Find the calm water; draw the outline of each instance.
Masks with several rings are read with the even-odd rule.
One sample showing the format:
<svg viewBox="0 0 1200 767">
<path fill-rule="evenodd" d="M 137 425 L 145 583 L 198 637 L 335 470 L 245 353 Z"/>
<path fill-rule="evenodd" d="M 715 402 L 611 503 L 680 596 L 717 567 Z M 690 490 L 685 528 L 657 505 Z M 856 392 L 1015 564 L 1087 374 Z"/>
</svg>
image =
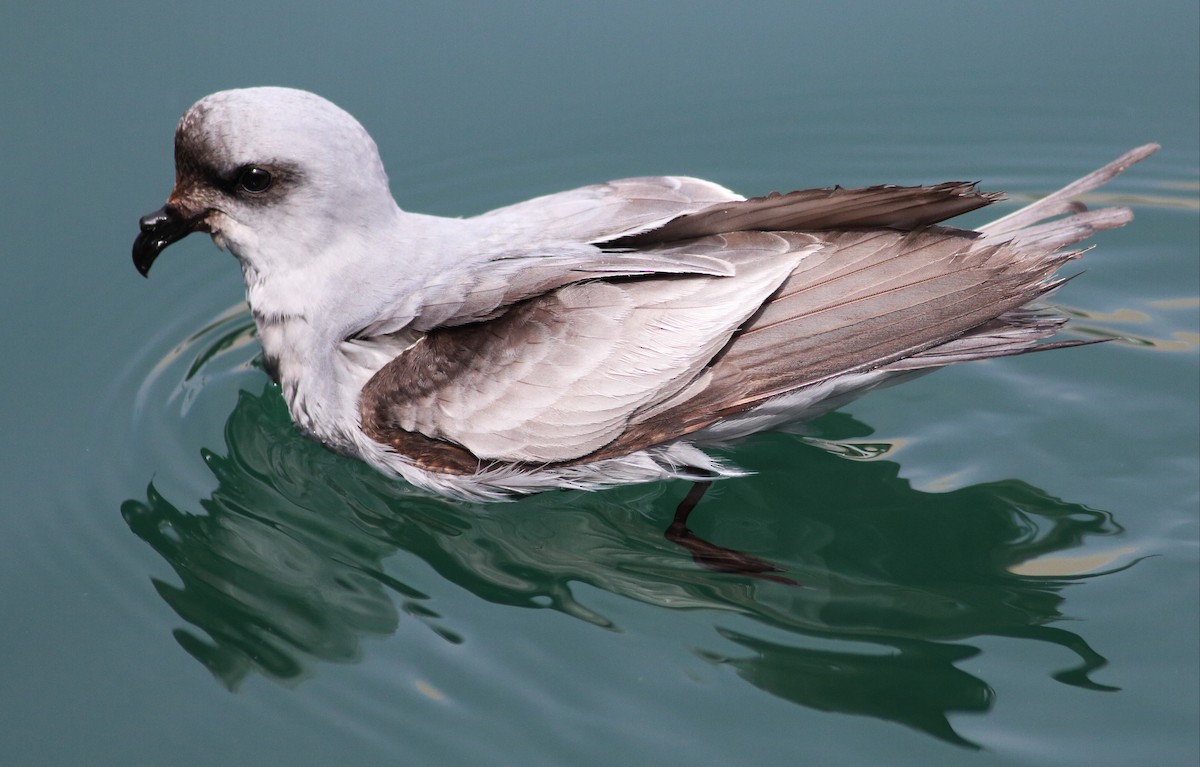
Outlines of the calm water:
<svg viewBox="0 0 1200 767">
<path fill-rule="evenodd" d="M 1200 759 L 1200 586 L 1198 582 L 1200 265 L 1200 20 L 1192 2 L 986 5 L 869 3 L 805 8 L 795 3 L 401 4 L 278 4 L 249 11 L 239 3 L 8 4 L 0 15 L 0 228 L 4 238 L 3 506 L 0 510 L 0 765 L 325 764 L 714 765 L 750 764 L 1189 765 Z M 692 518 L 698 534 L 781 564 L 800 587 L 702 571 L 660 536 L 686 486 L 667 483 L 594 494 L 554 493 L 489 508 L 431 500 L 298 437 L 259 364 L 235 264 L 198 236 L 170 248 L 146 283 L 128 261 L 138 216 L 161 205 L 172 181 L 171 138 L 177 116 L 195 99 L 218 88 L 269 83 L 309 87 L 349 109 L 376 135 L 402 207 L 454 216 L 605 178 L 661 172 L 707 176 L 748 194 L 805 186 L 979 179 L 1019 200 L 1044 193 L 1147 140 L 1165 148 L 1102 192 L 1136 210 L 1134 225 L 1100 237 L 1082 275 L 1054 298 L 1077 317 L 1074 332 L 1114 343 L 953 369 L 869 397 L 814 424 L 810 436 L 763 435 L 730 452 L 757 475 L 716 488 Z"/>
</svg>

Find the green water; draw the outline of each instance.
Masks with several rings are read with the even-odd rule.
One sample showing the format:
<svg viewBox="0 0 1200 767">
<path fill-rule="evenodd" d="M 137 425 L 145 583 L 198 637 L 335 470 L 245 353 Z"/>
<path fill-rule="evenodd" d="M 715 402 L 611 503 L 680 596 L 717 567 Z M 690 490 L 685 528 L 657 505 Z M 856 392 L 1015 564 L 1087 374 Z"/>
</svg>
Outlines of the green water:
<svg viewBox="0 0 1200 767">
<path fill-rule="evenodd" d="M 1200 353 L 1200 14 L 1194 2 L 950 4 L 647 3 L 543 4 L 103 4 L 12 4 L 0 13 L 0 195 L 4 372 L 0 377 L 4 504 L 0 510 L 0 765 L 424 764 L 605 765 L 741 764 L 1188 765 L 1200 760 Z M 648 172 L 700 174 L 748 194 L 806 186 L 981 180 L 1018 201 L 1047 192 L 1147 140 L 1165 149 L 1103 190 L 1101 200 L 1132 205 L 1138 220 L 1103 237 L 1055 302 L 1075 315 L 1075 335 L 1118 339 L 1108 344 L 955 368 L 872 395 L 815 423 L 808 435 L 760 435 L 726 454 L 755 475 L 717 486 L 692 517 L 697 534 L 779 564 L 798 587 L 709 572 L 661 536 L 687 486 L 674 482 L 589 494 L 558 492 L 491 507 L 432 500 L 297 436 L 259 363 L 236 264 L 198 236 L 171 247 L 144 282 L 128 259 L 138 216 L 161 205 L 172 182 L 171 136 L 180 112 L 213 89 L 271 83 L 313 89 L 353 112 L 375 136 L 403 208 L 457 216 L 580 184 Z"/>
</svg>

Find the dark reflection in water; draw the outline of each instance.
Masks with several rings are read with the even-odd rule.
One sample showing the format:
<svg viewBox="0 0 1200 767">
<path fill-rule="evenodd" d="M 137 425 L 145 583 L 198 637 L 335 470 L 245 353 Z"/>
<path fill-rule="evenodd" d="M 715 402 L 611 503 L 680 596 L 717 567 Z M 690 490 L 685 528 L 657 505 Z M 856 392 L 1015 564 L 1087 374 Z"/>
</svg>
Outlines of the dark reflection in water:
<svg viewBox="0 0 1200 767">
<path fill-rule="evenodd" d="M 407 614 L 450 642 L 464 641 L 438 612 L 428 596 L 386 572 L 381 560 L 399 550 L 414 554 L 451 582 L 491 602 L 527 607 L 551 607 L 607 628 L 612 623 L 571 595 L 573 581 L 670 609 L 708 609 L 746 617 L 737 630 L 718 624 L 720 650 L 695 648 L 701 658 L 729 666 L 755 687 L 807 707 L 884 718 L 972 748 L 949 724 L 948 714 L 989 711 L 994 695 L 987 681 L 959 668 L 976 653 L 971 637 L 1002 636 L 1052 643 L 1074 652 L 1079 662 L 1053 674 L 1062 683 L 1097 690 L 1109 689 L 1090 678 L 1106 662 L 1079 634 L 1054 626 L 1070 577 L 1028 577 L 1009 571 L 1016 564 L 1076 548 L 1088 537 L 1121 532 L 1108 514 L 1054 498 L 1020 481 L 989 482 L 938 494 L 914 490 L 890 461 L 849 461 L 779 434 L 761 438 L 739 453 L 739 461 L 764 473 L 717 489 L 695 514 L 698 531 L 735 548 L 755 518 L 770 517 L 771 533 L 750 536 L 775 548 L 751 552 L 779 563 L 801 586 L 789 586 L 699 570 L 686 552 L 661 538 L 683 483 L 593 493 L 553 493 L 484 508 L 425 497 L 295 435 L 277 391 L 268 386 L 260 396 L 243 391 L 225 427 L 226 455 L 203 453 L 219 485 L 197 513 L 177 506 L 149 486 L 145 500 L 126 500 L 121 511 L 131 530 L 160 553 L 176 572 L 180 583 L 154 582 L 163 599 L 191 626 L 175 631 L 176 640 L 231 690 L 253 670 L 289 684 L 309 674 L 314 661 L 351 662 L 360 658 L 363 637 L 392 634 Z M 847 439 L 865 431 L 847 415 L 835 414 L 818 422 L 827 437 Z M 796 508 L 779 509 L 783 498 Z"/>
</svg>

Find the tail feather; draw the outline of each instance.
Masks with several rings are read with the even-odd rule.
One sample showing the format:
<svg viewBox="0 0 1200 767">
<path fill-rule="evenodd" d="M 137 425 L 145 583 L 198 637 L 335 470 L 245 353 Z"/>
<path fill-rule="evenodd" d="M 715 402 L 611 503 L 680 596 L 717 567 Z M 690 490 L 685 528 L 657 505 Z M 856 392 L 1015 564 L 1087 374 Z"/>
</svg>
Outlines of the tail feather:
<svg viewBox="0 0 1200 767">
<path fill-rule="evenodd" d="M 977 242 L 981 245 L 1009 242 L 1020 248 L 1050 251 L 1069 246 L 1087 239 L 1099 231 L 1122 227 L 1133 219 L 1133 212 L 1127 207 L 1111 207 L 1097 210 L 1080 212 L 1057 220 L 1035 224 L 1019 230 L 996 233 L 987 232 Z"/>
<path fill-rule="evenodd" d="M 1155 143 L 1149 143 L 1133 149 L 1101 168 L 1080 178 L 1055 192 L 1025 207 L 989 223 L 977 230 L 987 237 L 995 238 L 1018 232 L 1048 218 L 1069 213 L 1076 213 L 1084 209 L 1075 198 L 1101 186 L 1133 165 L 1155 153 L 1161 146 Z"/>
<path fill-rule="evenodd" d="M 1046 343 L 1038 343 L 1053 336 L 1068 322 L 1068 318 L 1048 310 L 1035 310 L 1024 308 L 1004 314 L 958 338 L 885 366 L 880 370 L 893 372 L 929 369 L 953 364 L 1103 342 L 1109 339 L 1083 340 L 1069 340 Z"/>
</svg>

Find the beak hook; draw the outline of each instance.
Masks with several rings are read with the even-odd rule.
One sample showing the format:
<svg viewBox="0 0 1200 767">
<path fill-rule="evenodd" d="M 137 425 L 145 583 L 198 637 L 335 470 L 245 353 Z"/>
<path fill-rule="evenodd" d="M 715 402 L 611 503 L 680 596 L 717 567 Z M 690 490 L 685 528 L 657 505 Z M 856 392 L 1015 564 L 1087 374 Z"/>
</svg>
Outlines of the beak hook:
<svg viewBox="0 0 1200 767">
<path fill-rule="evenodd" d="M 199 217 L 187 218 L 175 205 L 168 203 L 159 209 L 140 218 L 139 222 L 140 232 L 133 245 L 132 256 L 135 267 L 143 277 L 147 277 L 153 262 L 166 247 L 188 235 L 195 230 Z"/>
</svg>

